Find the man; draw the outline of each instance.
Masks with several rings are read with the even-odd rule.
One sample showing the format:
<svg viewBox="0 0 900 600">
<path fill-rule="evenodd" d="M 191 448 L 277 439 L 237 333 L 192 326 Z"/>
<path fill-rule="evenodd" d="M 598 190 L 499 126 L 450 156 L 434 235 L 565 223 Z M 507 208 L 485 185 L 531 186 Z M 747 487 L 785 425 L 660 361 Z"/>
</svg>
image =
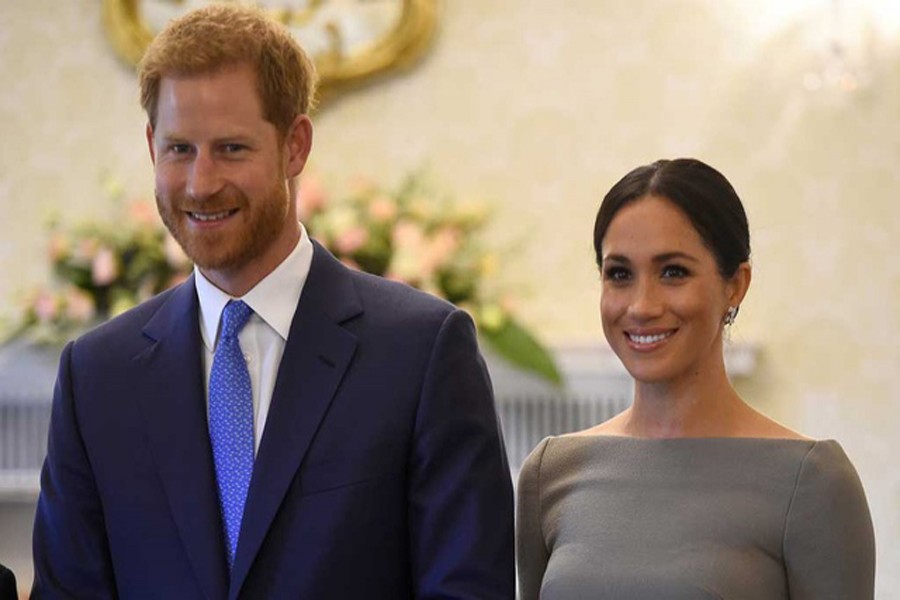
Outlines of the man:
<svg viewBox="0 0 900 600">
<path fill-rule="evenodd" d="M 0 564 L 0 600 L 16 600 L 18 596 L 15 576 L 11 570 Z"/>
<path fill-rule="evenodd" d="M 463 311 L 404 286 L 348 270 L 306 236 L 288 187 L 304 168 L 313 137 L 308 111 L 315 76 L 308 60 L 285 30 L 251 9 L 222 5 L 193 12 L 172 23 L 152 44 L 140 67 L 142 103 L 148 115 L 147 138 L 155 170 L 157 203 L 162 219 L 197 266 L 190 280 L 92 331 L 66 347 L 62 354 L 34 536 L 36 597 L 112 598 L 453 598 L 514 598 L 512 489 L 486 371 L 477 351 L 473 324 Z"/>
</svg>

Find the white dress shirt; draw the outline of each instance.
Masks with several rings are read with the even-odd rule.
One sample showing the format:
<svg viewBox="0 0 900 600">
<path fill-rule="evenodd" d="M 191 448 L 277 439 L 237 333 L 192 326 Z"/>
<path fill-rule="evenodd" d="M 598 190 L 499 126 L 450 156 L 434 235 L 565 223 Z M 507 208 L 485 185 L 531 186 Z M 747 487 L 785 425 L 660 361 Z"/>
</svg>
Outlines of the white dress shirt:
<svg viewBox="0 0 900 600">
<path fill-rule="evenodd" d="M 247 364 L 252 388 L 254 415 L 254 453 L 258 450 L 263 433 L 281 360 L 292 321 L 311 266 L 313 247 L 305 229 L 301 224 L 301 238 L 293 251 L 282 263 L 241 298 L 234 298 L 214 285 L 195 267 L 194 272 L 200 310 L 200 329 L 204 346 L 203 357 L 205 375 L 207 410 L 209 403 L 209 381 L 222 313 L 226 304 L 232 299 L 243 300 L 254 312 L 239 334 L 238 339 Z"/>
</svg>

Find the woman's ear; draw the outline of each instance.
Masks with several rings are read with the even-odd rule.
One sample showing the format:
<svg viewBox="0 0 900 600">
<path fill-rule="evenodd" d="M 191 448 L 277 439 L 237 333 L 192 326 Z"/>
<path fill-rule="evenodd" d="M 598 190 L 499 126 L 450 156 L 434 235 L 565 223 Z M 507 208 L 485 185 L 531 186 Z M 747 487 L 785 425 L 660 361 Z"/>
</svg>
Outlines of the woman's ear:
<svg viewBox="0 0 900 600">
<path fill-rule="evenodd" d="M 752 277 L 752 269 L 748 260 L 740 264 L 734 274 L 728 281 L 727 285 L 728 301 L 729 306 L 736 307 L 740 306 L 749 288 Z"/>
</svg>

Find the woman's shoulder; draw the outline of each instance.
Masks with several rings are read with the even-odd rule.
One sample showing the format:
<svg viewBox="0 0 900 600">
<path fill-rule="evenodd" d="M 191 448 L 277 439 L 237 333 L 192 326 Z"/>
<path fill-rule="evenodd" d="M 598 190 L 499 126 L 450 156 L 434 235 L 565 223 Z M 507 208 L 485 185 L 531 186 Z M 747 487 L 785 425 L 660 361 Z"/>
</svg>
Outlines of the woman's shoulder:
<svg viewBox="0 0 900 600">
<path fill-rule="evenodd" d="M 875 542 L 871 516 L 863 487 L 855 468 L 839 443 L 833 440 L 815 441 L 802 460 L 784 526 L 783 546 L 790 578 L 799 581 L 806 581 L 812 591 L 831 592 L 842 589 L 841 597 L 872 598 L 875 563 Z M 813 592 L 810 597 L 820 597 Z"/>
<path fill-rule="evenodd" d="M 668 465 L 691 464 L 698 473 L 705 467 L 713 471 L 733 465 L 744 464 L 748 461 L 757 463 L 757 468 L 771 473 L 780 473 L 791 482 L 808 479 L 826 481 L 830 479 L 855 476 L 855 470 L 840 445 L 835 440 L 818 440 L 798 435 L 744 435 L 685 437 L 646 437 L 623 434 L 599 426 L 581 431 L 546 437 L 533 449 L 523 463 L 522 470 L 546 478 L 556 474 L 572 474 L 573 469 L 597 468 L 602 465 L 613 464 L 626 468 L 630 465 Z"/>
<path fill-rule="evenodd" d="M 544 453 L 553 436 L 547 436 L 531 451 L 525 459 L 522 464 L 521 472 L 523 475 L 527 473 L 536 473 L 540 471 Z"/>
<path fill-rule="evenodd" d="M 573 460 L 574 456 L 583 455 L 584 451 L 589 451 L 591 438 L 587 436 L 576 436 L 572 434 L 564 434 L 547 436 L 532 450 L 523 462 L 520 473 L 520 481 L 527 480 L 539 481 L 548 479 L 560 474 L 570 473 L 573 464 L 579 464 L 579 460 Z"/>
<path fill-rule="evenodd" d="M 808 451 L 803 458 L 798 479 L 798 485 L 803 484 L 813 486 L 825 486 L 833 490 L 836 487 L 842 488 L 861 489 L 861 484 L 855 468 L 840 443 L 832 439 L 812 440 Z"/>
</svg>

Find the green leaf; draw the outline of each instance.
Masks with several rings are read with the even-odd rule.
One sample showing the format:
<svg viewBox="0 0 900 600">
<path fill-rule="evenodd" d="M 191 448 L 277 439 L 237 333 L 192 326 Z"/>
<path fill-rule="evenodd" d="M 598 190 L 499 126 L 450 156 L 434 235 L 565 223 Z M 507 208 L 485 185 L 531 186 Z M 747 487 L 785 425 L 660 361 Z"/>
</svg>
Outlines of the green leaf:
<svg viewBox="0 0 900 600">
<path fill-rule="evenodd" d="M 481 336 L 497 354 L 519 368 L 532 373 L 556 385 L 561 384 L 562 378 L 550 353 L 525 329 L 509 317 L 500 328 L 493 330 L 484 329 L 480 332 Z"/>
</svg>

